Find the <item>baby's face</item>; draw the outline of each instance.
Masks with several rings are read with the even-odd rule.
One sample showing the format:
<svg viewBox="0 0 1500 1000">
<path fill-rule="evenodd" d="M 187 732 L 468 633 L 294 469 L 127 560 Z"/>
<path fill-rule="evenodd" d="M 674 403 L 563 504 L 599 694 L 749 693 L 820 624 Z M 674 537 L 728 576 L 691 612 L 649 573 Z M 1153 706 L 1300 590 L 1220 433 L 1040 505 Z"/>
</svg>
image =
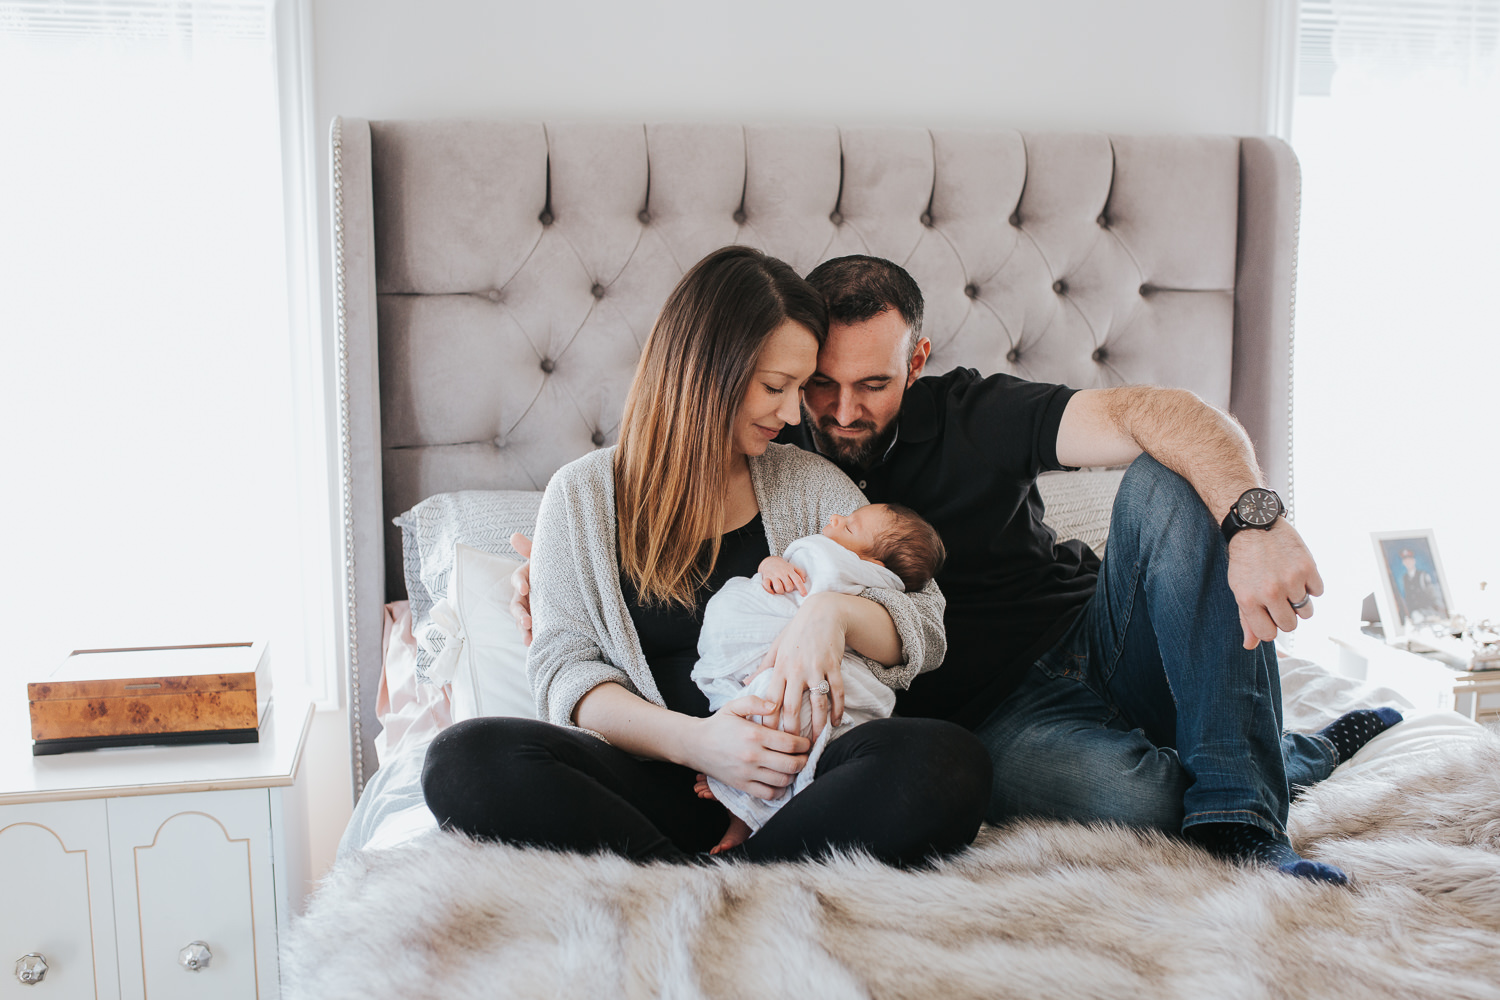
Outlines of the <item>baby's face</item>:
<svg viewBox="0 0 1500 1000">
<path fill-rule="evenodd" d="M 881 562 L 870 554 L 876 549 L 878 537 L 889 527 L 890 511 L 882 505 L 870 504 L 857 510 L 849 516 L 833 515 L 821 533 L 863 559 L 874 562 Z"/>
</svg>

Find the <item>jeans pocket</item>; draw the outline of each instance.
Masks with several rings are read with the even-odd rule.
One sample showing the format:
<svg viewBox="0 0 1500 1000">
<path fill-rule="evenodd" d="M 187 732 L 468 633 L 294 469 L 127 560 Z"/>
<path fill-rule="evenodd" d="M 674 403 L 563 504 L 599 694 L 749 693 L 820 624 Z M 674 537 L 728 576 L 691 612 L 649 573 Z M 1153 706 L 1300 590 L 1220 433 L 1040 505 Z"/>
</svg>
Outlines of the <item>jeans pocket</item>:
<svg viewBox="0 0 1500 1000">
<path fill-rule="evenodd" d="M 1068 679 L 1082 682 L 1087 675 L 1087 659 L 1086 655 L 1065 649 L 1054 648 L 1037 659 L 1034 664 L 1034 668 L 1051 679 Z"/>
</svg>

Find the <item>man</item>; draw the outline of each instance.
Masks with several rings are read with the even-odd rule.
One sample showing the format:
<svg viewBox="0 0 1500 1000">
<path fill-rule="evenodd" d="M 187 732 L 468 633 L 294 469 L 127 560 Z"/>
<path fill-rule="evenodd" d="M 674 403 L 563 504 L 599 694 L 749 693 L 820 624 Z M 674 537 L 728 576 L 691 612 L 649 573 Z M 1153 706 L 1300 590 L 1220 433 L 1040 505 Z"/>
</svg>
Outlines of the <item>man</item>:
<svg viewBox="0 0 1500 1000">
<path fill-rule="evenodd" d="M 1402 548 L 1400 555 L 1404 570 L 1400 583 L 1401 615 L 1405 624 L 1416 624 L 1427 620 L 1447 617 L 1447 610 L 1437 583 L 1431 574 L 1418 568 L 1415 553 L 1409 548 Z"/>
<path fill-rule="evenodd" d="M 807 277 L 830 304 L 830 331 L 803 395 L 804 419 L 780 437 L 839 463 L 872 502 L 899 502 L 922 514 L 941 534 L 950 557 L 938 580 L 946 597 L 947 659 L 898 695 L 897 713 L 953 719 L 976 730 L 996 764 L 989 820 L 1031 815 L 1117 822 L 1184 833 L 1222 856 L 1254 860 L 1303 877 L 1343 883 L 1343 871 L 1296 856 L 1285 835 L 1289 788 L 1313 783 L 1400 716 L 1389 709 L 1350 714 L 1315 736 L 1282 735 L 1279 679 L 1272 640 L 1308 615 L 1323 586 L 1311 555 L 1262 482 L 1249 440 L 1235 421 L 1185 391 L 1147 387 L 1081 391 L 964 369 L 923 378 L 931 344 L 921 333 L 922 296 L 911 276 L 892 262 L 858 255 L 824 262 Z M 1080 543 L 1055 544 L 1034 481 L 1042 470 L 1132 463 L 1116 498 L 1105 562 Z"/>
</svg>

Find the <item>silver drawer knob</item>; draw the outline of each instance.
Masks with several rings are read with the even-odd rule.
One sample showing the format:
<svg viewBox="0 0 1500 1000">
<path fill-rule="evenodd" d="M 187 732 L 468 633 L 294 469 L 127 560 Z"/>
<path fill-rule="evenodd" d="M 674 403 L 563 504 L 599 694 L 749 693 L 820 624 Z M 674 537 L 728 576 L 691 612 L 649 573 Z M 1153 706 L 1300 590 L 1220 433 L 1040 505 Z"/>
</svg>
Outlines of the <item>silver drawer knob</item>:
<svg viewBox="0 0 1500 1000">
<path fill-rule="evenodd" d="M 19 982 L 25 985 L 34 985 L 43 981 L 48 970 L 48 966 L 43 956 L 36 953 L 28 953 L 16 962 L 15 969 L 15 975 Z"/>
<path fill-rule="evenodd" d="M 185 969 L 191 972 L 197 972 L 210 966 L 212 955 L 209 947 L 203 941 L 194 941 L 180 951 L 178 959 L 180 965 Z"/>
</svg>

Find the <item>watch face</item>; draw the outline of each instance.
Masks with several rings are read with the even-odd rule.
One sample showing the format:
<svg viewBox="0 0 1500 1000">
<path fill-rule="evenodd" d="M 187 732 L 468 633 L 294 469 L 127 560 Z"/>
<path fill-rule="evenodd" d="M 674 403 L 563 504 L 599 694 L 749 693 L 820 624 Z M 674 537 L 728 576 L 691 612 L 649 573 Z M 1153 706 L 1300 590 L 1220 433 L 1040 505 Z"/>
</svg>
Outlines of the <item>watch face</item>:
<svg viewBox="0 0 1500 1000">
<path fill-rule="evenodd" d="M 1266 527 L 1273 523 L 1283 510 L 1277 494 L 1268 490 L 1256 488 L 1246 491 L 1235 504 L 1236 515 L 1246 524 L 1255 527 Z"/>
</svg>

